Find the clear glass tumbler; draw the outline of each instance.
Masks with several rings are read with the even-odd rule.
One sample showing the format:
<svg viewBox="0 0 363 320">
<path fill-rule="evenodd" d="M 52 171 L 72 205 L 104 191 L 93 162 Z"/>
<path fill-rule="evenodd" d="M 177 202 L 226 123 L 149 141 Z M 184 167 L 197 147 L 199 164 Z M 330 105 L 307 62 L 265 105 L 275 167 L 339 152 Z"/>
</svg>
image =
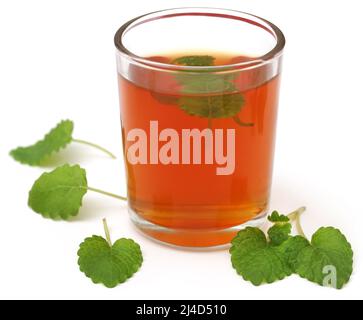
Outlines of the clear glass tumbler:
<svg viewBox="0 0 363 320">
<path fill-rule="evenodd" d="M 256 16 L 237 11 L 206 8 L 182 8 L 155 12 L 138 17 L 124 24 L 115 34 L 123 144 L 127 176 L 128 204 L 133 222 L 146 234 L 161 241 L 177 245 L 195 247 L 214 246 L 228 243 L 241 228 L 249 224 L 257 225 L 267 213 L 271 184 L 282 52 L 285 42 L 282 32 L 273 24 Z"/>
</svg>

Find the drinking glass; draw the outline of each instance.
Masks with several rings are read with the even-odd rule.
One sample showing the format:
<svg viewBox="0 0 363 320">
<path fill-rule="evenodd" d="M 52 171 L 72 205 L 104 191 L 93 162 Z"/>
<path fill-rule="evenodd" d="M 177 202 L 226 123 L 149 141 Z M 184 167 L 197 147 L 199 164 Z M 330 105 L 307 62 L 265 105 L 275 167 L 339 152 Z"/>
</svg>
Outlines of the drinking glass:
<svg viewBox="0 0 363 320">
<path fill-rule="evenodd" d="M 181 8 L 153 12 L 128 21 L 115 34 L 123 148 L 126 168 L 129 212 L 132 220 L 139 229 L 152 238 L 174 245 L 194 247 L 216 246 L 228 243 L 240 229 L 248 225 L 259 225 L 268 211 L 272 173 L 282 53 L 285 42 L 282 32 L 273 24 L 259 17 L 238 11 L 208 8 Z"/>
</svg>

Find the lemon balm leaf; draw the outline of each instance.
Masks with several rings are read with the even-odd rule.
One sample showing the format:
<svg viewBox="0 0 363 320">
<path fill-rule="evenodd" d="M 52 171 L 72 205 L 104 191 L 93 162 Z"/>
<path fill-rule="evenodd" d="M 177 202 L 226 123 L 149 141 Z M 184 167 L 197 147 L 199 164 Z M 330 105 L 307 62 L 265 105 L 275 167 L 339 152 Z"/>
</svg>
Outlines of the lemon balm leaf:
<svg viewBox="0 0 363 320">
<path fill-rule="evenodd" d="M 225 74 L 216 74 L 208 72 L 192 73 L 185 71 L 186 72 L 181 72 L 175 76 L 177 80 L 182 86 L 182 91 L 184 95 L 192 94 L 196 94 L 203 95 L 201 94 L 224 93 L 238 93 L 237 89 L 233 82 L 235 75 Z"/>
<path fill-rule="evenodd" d="M 275 245 L 279 245 L 281 244 L 289 238 L 292 228 L 292 226 L 288 217 L 283 215 L 280 215 L 277 211 L 273 211 L 271 215 L 268 218 L 269 221 L 274 223 L 274 224 L 268 231 L 269 238 L 272 244 Z"/>
<path fill-rule="evenodd" d="M 179 73 L 176 77 L 178 81 L 181 85 L 183 94 L 179 100 L 179 107 L 190 115 L 211 119 L 216 118 L 229 118 L 234 116 L 240 112 L 245 100 L 242 95 L 238 93 L 233 81 L 234 75 L 219 75 L 207 71 L 201 72 L 199 74 L 191 73 L 187 71 Z M 213 66 L 215 58 L 211 56 L 202 56 L 188 56 L 175 59 L 172 63 L 190 66 Z"/>
<path fill-rule="evenodd" d="M 111 247 L 105 239 L 99 236 L 94 236 L 90 238 L 86 238 L 80 246 L 78 253 L 79 258 L 78 263 L 81 271 L 95 283 L 103 283 L 107 288 L 112 288 L 119 284 L 124 282 L 136 272 L 137 272 L 142 263 L 142 256 L 140 248 L 132 239 L 118 239 Z"/>
<path fill-rule="evenodd" d="M 173 60 L 172 64 L 178 65 L 189 66 L 213 66 L 215 59 L 213 56 L 207 55 L 191 55 L 189 56 L 185 56 L 179 57 Z"/>
<path fill-rule="evenodd" d="M 288 240 L 292 229 L 292 227 L 290 223 L 285 223 L 287 224 L 280 224 L 282 225 L 277 224 L 271 227 L 268 231 L 268 235 L 272 244 L 275 245 L 279 245 Z"/>
<path fill-rule="evenodd" d="M 211 120 L 217 118 L 232 118 L 239 126 L 252 126 L 252 123 L 245 123 L 239 119 L 237 115 L 241 110 L 245 103 L 244 97 L 237 89 L 234 83 L 235 74 L 218 74 L 211 72 L 208 68 L 197 73 L 192 73 L 187 70 L 179 72 L 176 76 L 176 79 L 180 85 L 182 94 L 178 102 L 179 107 L 189 115 L 208 119 L 208 125 L 211 126 Z M 213 66 L 215 61 L 214 57 L 207 55 L 196 55 L 177 58 L 172 61 L 173 64 L 188 66 Z"/>
<path fill-rule="evenodd" d="M 71 166 L 66 164 L 50 172 L 43 173 L 34 183 L 29 193 L 28 204 L 34 211 L 45 217 L 53 219 L 61 219 L 65 220 L 73 216 L 77 215 L 82 204 L 82 200 L 87 191 L 87 184 L 86 171 L 78 165 Z"/>
<path fill-rule="evenodd" d="M 29 207 L 34 211 L 40 214 L 44 217 L 59 220 L 59 219 L 66 220 L 73 216 L 77 215 L 82 204 L 82 200 L 87 191 L 91 191 L 121 200 L 125 201 L 127 198 L 113 193 L 88 186 L 86 174 L 86 171 L 78 165 L 72 165 L 67 164 L 56 168 L 50 172 L 43 173 L 34 183 L 29 193 L 28 202 Z"/>
<path fill-rule="evenodd" d="M 141 251 L 139 245 L 132 240 L 123 238 L 118 240 L 111 246 L 109 244 L 105 239 L 99 236 L 94 236 L 85 239 L 83 243 L 81 243 L 78 253 L 78 263 L 81 271 L 95 283 L 103 283 L 107 288 L 112 288 L 119 284 L 124 282 L 136 272 L 137 272 L 141 265 L 143 260 Z"/>
<path fill-rule="evenodd" d="M 353 270 L 353 252 L 351 246 L 344 235 L 337 229 L 330 227 L 322 227 L 314 234 L 310 243 L 303 234 L 301 227 L 299 227 L 301 235 L 291 236 L 291 225 L 289 221 L 296 221 L 300 226 L 299 217 L 306 207 L 302 207 L 287 216 L 280 215 L 276 210 L 267 219 L 275 224 L 268 230 L 269 242 L 262 230 L 249 227 L 240 231 L 232 241 L 230 250 L 232 263 L 238 274 L 255 285 L 259 285 L 263 283 L 270 283 L 295 273 L 306 279 L 324 286 L 329 286 L 340 289 L 349 281 Z"/>
<path fill-rule="evenodd" d="M 97 149 L 105 153 L 112 158 L 116 158 L 115 155 L 106 149 L 94 143 L 79 139 L 72 138 L 74 123 L 70 120 L 63 120 L 46 134 L 42 140 L 40 140 L 34 144 L 26 147 L 19 147 L 10 151 L 10 155 L 17 161 L 24 164 L 35 166 L 43 164 L 45 160 L 65 147 L 72 142 L 83 144 Z"/>
<path fill-rule="evenodd" d="M 286 223 L 290 221 L 289 217 L 288 217 L 284 215 L 281 215 L 277 212 L 279 211 L 273 211 L 271 215 L 267 217 L 270 222 L 276 223 L 280 222 L 282 223 Z"/>
<path fill-rule="evenodd" d="M 232 265 L 241 276 L 246 280 L 257 286 L 266 283 L 271 283 L 284 278 L 292 274 L 292 271 L 287 262 L 282 252 L 278 251 L 278 247 L 273 246 L 268 242 L 264 233 L 258 228 L 247 227 L 246 229 L 240 231 L 236 237 L 232 241 L 232 246 L 230 250 Z"/>
<path fill-rule="evenodd" d="M 349 280 L 353 270 L 353 252 L 350 244 L 345 237 L 339 230 L 332 227 L 322 227 L 312 237 L 311 244 L 303 248 L 299 253 L 296 259 L 295 272 L 302 277 L 307 279 L 320 285 L 330 285 L 339 289 L 343 287 Z"/>
<path fill-rule="evenodd" d="M 301 251 L 303 249 L 309 246 L 311 246 L 310 245 L 309 241 L 305 238 L 301 236 L 297 235 L 299 236 L 290 237 L 279 246 L 278 249 L 285 257 L 286 260 L 290 268 L 295 272 L 297 264 L 297 258 Z"/>
<path fill-rule="evenodd" d="M 45 135 L 43 139 L 30 146 L 24 147 L 19 147 L 11 151 L 10 154 L 15 160 L 20 162 L 24 164 L 33 165 L 31 166 L 39 165 L 46 159 L 54 153 L 67 146 L 72 140 L 73 127 L 74 127 L 72 120 L 63 120 L 57 124 L 57 126 L 52 129 Z"/>
<path fill-rule="evenodd" d="M 239 113 L 241 109 L 244 102 L 243 96 L 239 94 L 225 94 L 227 95 L 204 96 L 182 96 L 179 100 L 179 107 L 183 110 L 188 114 L 193 116 L 197 116 L 207 118 L 227 118 L 232 117 L 238 113 Z"/>
<path fill-rule="evenodd" d="M 110 240 L 107 224 L 104 221 L 107 240 L 100 236 L 93 236 L 85 239 L 80 245 L 78 252 L 78 264 L 81 271 L 95 283 L 103 283 L 107 288 L 112 288 L 132 277 L 134 273 L 138 271 L 142 264 L 143 260 L 142 253 L 139 245 L 131 239 L 122 238 L 122 239 L 117 240 L 113 245 Z"/>
</svg>

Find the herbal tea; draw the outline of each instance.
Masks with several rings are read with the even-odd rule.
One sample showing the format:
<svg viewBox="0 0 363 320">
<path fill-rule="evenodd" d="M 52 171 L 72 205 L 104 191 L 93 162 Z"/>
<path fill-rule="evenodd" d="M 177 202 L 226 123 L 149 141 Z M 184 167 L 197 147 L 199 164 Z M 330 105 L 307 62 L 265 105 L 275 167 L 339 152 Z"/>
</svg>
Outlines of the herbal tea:
<svg viewBox="0 0 363 320">
<path fill-rule="evenodd" d="M 249 57 L 215 54 L 191 55 L 181 53 L 165 56 L 155 56 L 147 59 L 160 63 L 161 71 L 146 66 L 130 65 L 127 79 L 119 74 L 119 83 L 123 141 L 127 175 L 129 206 L 136 215 L 154 225 L 178 231 L 178 235 L 149 228 L 146 232 L 159 240 L 186 246 L 210 246 L 228 242 L 237 233 L 232 227 L 240 225 L 266 212 L 271 181 L 279 80 L 278 75 L 266 81 L 268 69 L 263 67 L 254 68 L 254 64 L 248 65 Z M 162 69 L 165 65 L 206 67 L 196 72 L 181 69 L 174 72 Z M 246 71 L 237 72 L 237 63 L 246 62 Z M 213 72 L 207 66 L 227 66 L 220 72 Z M 228 230 L 221 234 L 218 230 Z"/>
</svg>

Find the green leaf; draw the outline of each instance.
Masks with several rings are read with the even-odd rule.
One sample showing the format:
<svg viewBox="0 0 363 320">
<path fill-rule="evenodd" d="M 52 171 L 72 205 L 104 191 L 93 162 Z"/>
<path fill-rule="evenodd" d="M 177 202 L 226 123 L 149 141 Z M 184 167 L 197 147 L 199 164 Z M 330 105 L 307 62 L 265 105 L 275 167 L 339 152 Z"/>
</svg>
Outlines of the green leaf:
<svg viewBox="0 0 363 320">
<path fill-rule="evenodd" d="M 164 93 L 150 92 L 151 96 L 159 102 L 159 103 L 167 105 L 174 105 L 178 103 L 179 99 L 177 96 L 173 95 L 163 94 Z"/>
<path fill-rule="evenodd" d="M 185 56 L 177 58 L 172 61 L 172 64 L 188 66 L 212 66 L 214 63 L 215 59 L 213 56 L 205 55 L 191 55 L 189 56 Z"/>
<path fill-rule="evenodd" d="M 292 229 L 292 227 L 290 223 L 285 223 L 287 224 L 277 224 L 273 226 L 268 230 L 268 234 L 272 244 L 275 245 L 279 245 L 288 240 L 290 234 Z"/>
<path fill-rule="evenodd" d="M 239 232 L 232 241 L 231 254 L 232 265 L 244 279 L 258 285 L 265 282 L 270 283 L 294 273 L 298 274 L 302 277 L 321 285 L 342 288 L 349 280 L 353 270 L 353 252 L 351 246 L 344 235 L 337 229 L 330 227 L 321 228 L 313 235 L 311 243 L 303 236 L 290 236 L 291 228 L 288 216 L 294 221 L 305 208 L 303 207 L 286 216 L 281 215 L 275 210 L 268 219 L 275 224 L 268 231 L 270 242 L 266 239 L 265 234 L 258 228 L 247 228 Z"/>
<path fill-rule="evenodd" d="M 301 236 L 293 236 L 295 237 L 291 237 L 284 242 L 279 245 L 278 250 L 284 255 L 287 262 L 291 269 L 295 272 L 297 263 L 297 258 L 301 251 L 303 249 L 306 247 L 310 246 L 310 245 L 309 241 L 305 238 Z"/>
<path fill-rule="evenodd" d="M 327 270 L 333 270 L 330 268 L 336 269 L 336 288 L 340 289 L 349 281 L 353 268 L 353 252 L 349 243 L 344 235 L 339 230 L 332 227 L 322 227 L 312 237 L 311 245 L 307 246 L 301 250 L 296 260 L 296 273 L 302 277 L 324 286 L 324 281 L 329 275 Z"/>
<path fill-rule="evenodd" d="M 269 221 L 274 223 L 274 225 L 268 230 L 268 234 L 271 241 L 272 245 L 279 245 L 281 244 L 288 239 L 292 229 L 289 218 L 287 216 L 281 215 L 276 211 L 273 211 L 271 215 L 268 218 Z"/>
<path fill-rule="evenodd" d="M 207 118 L 227 118 L 232 117 L 238 113 L 239 113 L 244 103 L 244 99 L 242 95 L 238 94 L 228 94 L 224 95 L 204 96 L 182 96 L 179 100 L 179 105 L 181 109 L 185 111 L 189 115 L 202 117 Z"/>
<path fill-rule="evenodd" d="M 63 120 L 54 128 L 50 132 L 46 134 L 44 138 L 33 145 L 26 147 L 19 147 L 11 151 L 10 154 L 14 159 L 24 164 L 28 164 L 34 166 L 39 165 L 53 153 L 58 151 L 68 145 L 72 140 L 73 122 L 69 120 Z"/>
<path fill-rule="evenodd" d="M 124 282 L 134 274 L 139 269 L 143 262 L 142 253 L 139 245 L 132 240 L 123 238 L 118 240 L 111 246 L 109 244 L 105 239 L 99 236 L 94 236 L 85 239 L 83 243 L 81 243 L 78 253 L 79 258 L 78 263 L 81 271 L 95 283 L 103 283 L 107 288 L 112 288 L 119 284 Z"/>
<path fill-rule="evenodd" d="M 232 117 L 239 113 L 245 101 L 243 97 L 237 90 L 233 82 L 234 74 L 218 74 L 207 71 L 206 72 L 192 73 L 187 71 L 178 73 L 175 77 L 182 87 L 181 91 L 183 94 L 178 102 L 180 108 L 190 115 L 195 116 L 212 119 L 213 118 L 227 118 Z M 173 63 L 194 66 L 213 66 L 215 58 L 211 56 L 187 56 L 175 59 Z"/>
<path fill-rule="evenodd" d="M 34 183 L 29 193 L 28 204 L 35 212 L 39 213 L 43 216 L 53 219 L 63 219 L 65 220 L 77 214 L 82 203 L 82 199 L 87 191 L 87 186 L 86 171 L 78 165 L 71 166 L 66 164 L 48 173 L 43 173 Z"/>
<path fill-rule="evenodd" d="M 268 220 L 271 222 L 275 223 L 280 222 L 288 222 L 290 221 L 288 217 L 284 215 L 280 215 L 277 211 L 273 211 L 271 215 L 269 217 L 268 215 Z"/>
<path fill-rule="evenodd" d="M 223 94 L 230 93 L 239 93 L 233 82 L 235 75 L 233 74 L 217 74 L 208 72 L 200 73 L 191 73 L 186 71 L 178 73 L 176 76 L 177 81 L 182 85 L 182 93 L 186 95 L 191 94 L 204 94 L 219 93 Z"/>
<path fill-rule="evenodd" d="M 179 107 L 191 116 L 196 116 L 209 119 L 218 118 L 233 118 L 240 112 L 245 102 L 242 94 L 238 92 L 233 81 L 236 75 L 232 73 L 224 73 L 220 74 L 214 73 L 207 69 L 203 72 L 180 71 L 175 77 L 178 82 L 181 86 L 181 96 L 178 100 L 166 98 L 156 94 L 155 98 L 162 103 L 168 104 L 173 103 L 178 103 Z M 207 55 L 195 55 L 193 56 L 185 56 L 177 58 L 172 61 L 173 64 L 189 66 L 214 66 L 215 57 Z M 246 126 L 246 124 L 236 118 L 235 121 L 238 125 Z M 247 124 L 249 127 L 253 124 Z"/>
<path fill-rule="evenodd" d="M 238 273 L 246 280 L 251 282 L 257 286 L 263 283 L 271 283 L 291 275 L 292 271 L 287 262 L 284 256 L 278 249 L 278 248 L 268 243 L 264 233 L 258 228 L 247 227 L 246 229 L 240 231 L 236 237 L 232 241 L 232 246 L 230 250 L 232 264 Z"/>
</svg>

